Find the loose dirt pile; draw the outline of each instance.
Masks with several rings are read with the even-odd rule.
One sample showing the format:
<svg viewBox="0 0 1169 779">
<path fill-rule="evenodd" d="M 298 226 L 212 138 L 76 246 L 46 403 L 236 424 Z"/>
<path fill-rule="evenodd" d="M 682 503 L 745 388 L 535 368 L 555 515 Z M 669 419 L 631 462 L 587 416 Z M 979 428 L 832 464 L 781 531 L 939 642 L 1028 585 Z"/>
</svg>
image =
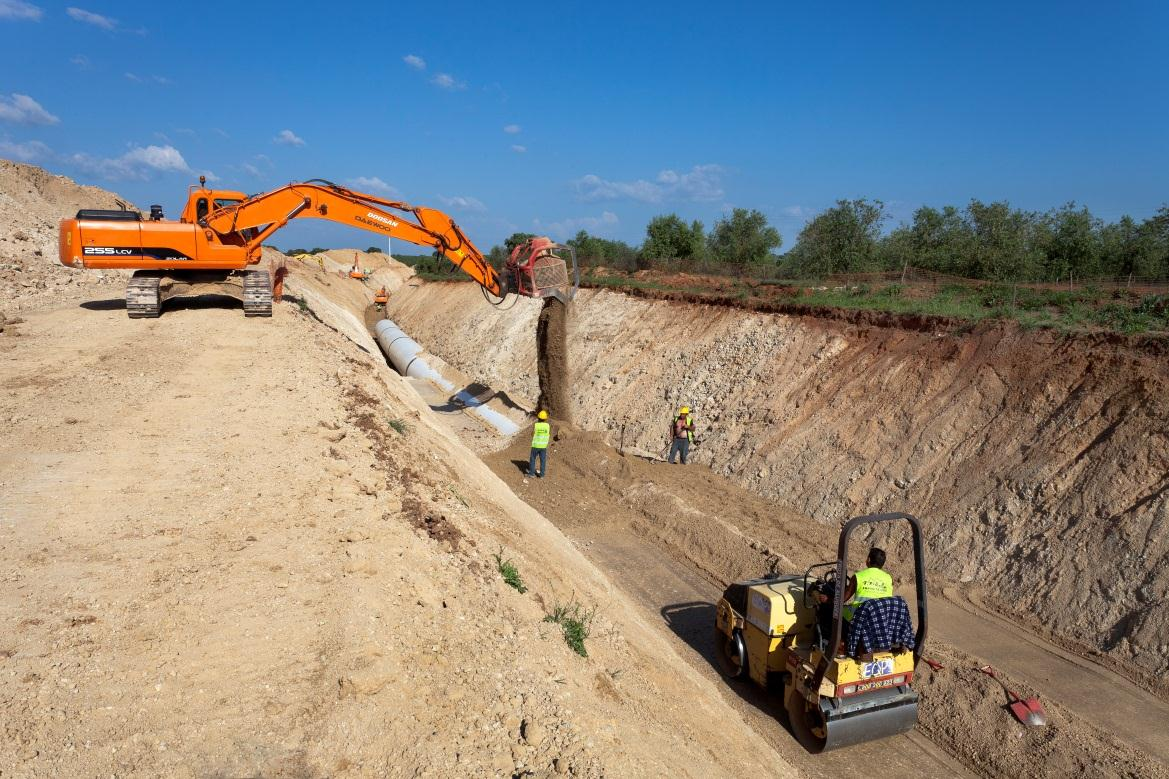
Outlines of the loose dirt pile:
<svg viewBox="0 0 1169 779">
<path fill-rule="evenodd" d="M 549 413 L 552 418 L 568 424 L 572 423 L 571 373 L 569 363 L 569 342 L 568 338 L 570 306 L 554 298 L 546 298 L 540 312 L 536 332 L 537 371 L 539 382 L 539 396 L 538 405 Z"/>
<path fill-rule="evenodd" d="M 95 288 L 104 288 L 112 292 L 123 285 L 128 274 L 118 271 L 79 271 L 62 266 L 58 259 L 58 229 L 61 218 L 72 218 L 80 208 L 119 209 L 122 201 L 117 195 L 95 187 L 78 185 L 67 177 L 52 174 L 36 166 L 0 160 L 0 311 L 21 311 L 51 302 L 57 298 L 89 293 Z"/>
<path fill-rule="evenodd" d="M 743 312 L 727 308 L 634 299 L 615 293 L 582 290 L 574 305 L 572 393 L 582 427 L 610 431 L 610 440 L 644 452 L 661 452 L 671 407 L 683 401 L 695 409 L 699 440 L 691 456 L 757 493 L 823 522 L 880 510 L 909 510 L 926 520 L 933 573 L 982 592 L 986 601 L 1143 672 L 1169 680 L 1169 563 L 1169 364 L 1164 343 L 997 327 L 969 332 L 927 332 Z M 500 389 L 534 393 L 536 356 L 522 338 L 539 313 L 531 305 L 500 313 L 473 306 L 475 291 L 470 285 L 426 284 L 392 302 L 392 317 L 447 361 Z M 490 330 L 497 338 L 471 346 L 468 333 Z"/>
<path fill-rule="evenodd" d="M 510 450 L 487 458 L 489 464 L 517 493 L 574 538 L 601 566 L 627 570 L 629 578 L 614 578 L 649 608 L 666 614 L 684 607 L 693 612 L 706 605 L 708 620 L 699 640 L 708 643 L 714 601 L 726 582 L 757 576 L 774 566 L 784 573 L 801 573 L 811 565 L 832 558 L 839 530 L 812 522 L 805 517 L 779 508 L 702 466 L 674 466 L 616 453 L 598 433 L 566 431 L 550 447 L 548 479 L 525 480 L 520 466 L 526 459 L 525 441 L 517 439 Z M 995 683 L 973 670 L 988 661 L 950 645 L 943 638 L 953 611 L 935 598 L 934 638 L 928 643 L 928 655 L 941 660 L 948 670 L 934 673 L 921 664 L 921 731 L 977 773 L 994 776 L 1044 775 L 1169 776 L 1169 767 L 1063 706 L 1049 700 L 1050 726 L 1040 730 L 1022 728 L 1003 709 L 1004 698 Z M 623 550 L 632 547 L 636 538 L 647 539 L 663 555 L 703 573 L 713 582 L 706 604 L 653 602 L 655 586 L 667 593 L 677 586 L 671 578 L 656 582 L 644 563 L 625 563 Z M 899 592 L 912 593 L 907 532 L 880 537 L 891 553 L 892 569 Z M 872 744 L 863 759 L 885 765 L 891 754 L 911 747 L 896 739 Z M 859 567 L 868 545 L 862 538 L 853 544 L 853 568 Z M 1157 730 L 1125 719 L 1125 734 Z M 785 756 L 799 762 L 799 747 L 789 740 Z M 1014 677 L 1009 683 L 1029 694 L 1036 690 Z M 832 759 L 847 760 L 844 752 Z"/>
</svg>

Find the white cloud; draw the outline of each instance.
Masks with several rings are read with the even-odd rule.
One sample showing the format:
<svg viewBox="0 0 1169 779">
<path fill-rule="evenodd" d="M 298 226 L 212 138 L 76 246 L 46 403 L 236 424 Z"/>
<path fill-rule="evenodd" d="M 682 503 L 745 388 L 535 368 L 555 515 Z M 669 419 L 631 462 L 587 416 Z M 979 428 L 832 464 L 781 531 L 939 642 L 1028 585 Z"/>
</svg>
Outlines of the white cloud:
<svg viewBox="0 0 1169 779">
<path fill-rule="evenodd" d="M 39 141 L 30 141 L 22 143 L 16 143 L 0 139 L 0 157 L 23 162 L 28 162 L 45 159 L 51 157 L 52 153 L 48 146 Z"/>
<path fill-rule="evenodd" d="M 424 59 L 414 54 L 410 54 L 403 57 L 403 61 L 410 67 L 417 70 L 424 70 L 426 67 L 426 63 Z"/>
<path fill-rule="evenodd" d="M 695 165 L 689 172 L 681 174 L 673 170 L 662 170 L 653 182 L 642 179 L 631 181 L 608 181 L 591 173 L 571 183 L 580 200 L 588 202 L 626 199 L 649 203 L 658 203 L 669 200 L 686 200 L 702 202 L 709 202 L 722 199 L 725 193 L 721 184 L 723 169 L 719 164 Z"/>
<path fill-rule="evenodd" d="M 510 147 L 513 152 L 520 153 L 524 153 L 528 150 L 526 146 L 517 144 L 514 144 Z"/>
<path fill-rule="evenodd" d="M 159 146 L 151 145 L 144 147 L 134 147 L 121 156 L 113 158 L 97 158 L 81 153 L 72 155 L 68 161 L 85 171 L 112 180 L 123 180 L 127 179 L 146 180 L 155 172 L 168 173 L 194 173 L 178 150 L 171 145 Z M 206 171 L 202 173 L 210 180 L 216 180 L 214 174 Z"/>
<path fill-rule="evenodd" d="M 431 79 L 431 83 L 443 89 L 450 90 L 463 90 L 467 86 L 465 82 L 459 81 L 449 74 L 445 73 L 438 73 Z"/>
<path fill-rule="evenodd" d="M 571 218 L 545 224 L 537 219 L 532 221 L 536 230 L 545 233 L 554 238 L 567 238 L 573 236 L 577 232 L 582 229 L 592 232 L 614 227 L 619 224 L 619 219 L 615 213 L 608 211 L 603 211 L 601 215 L 596 217 L 591 216 Z"/>
<path fill-rule="evenodd" d="M 485 213 L 487 210 L 486 206 L 476 198 L 468 196 L 461 196 L 447 197 L 440 195 L 438 197 L 439 201 L 449 208 L 453 208 L 468 212 L 477 213 Z"/>
<path fill-rule="evenodd" d="M 70 7 L 65 10 L 70 17 L 77 21 L 92 25 L 110 31 L 117 29 L 118 25 L 117 20 L 79 8 L 73 7 Z"/>
<path fill-rule="evenodd" d="M 810 218 L 814 213 L 814 209 L 798 205 L 783 207 L 780 212 L 786 216 L 794 218 Z"/>
<path fill-rule="evenodd" d="M 0 94 L 0 120 L 21 124 L 53 125 L 59 123 L 59 118 L 46 111 L 42 106 L 29 96 L 14 93 L 9 97 Z"/>
<path fill-rule="evenodd" d="M 0 19 L 39 21 L 43 14 L 42 9 L 21 0 L 0 0 Z"/>
<path fill-rule="evenodd" d="M 508 124 L 503 127 L 503 132 L 510 134 L 517 134 L 521 132 L 521 126 L 517 124 Z"/>
<path fill-rule="evenodd" d="M 370 177 L 361 176 L 347 179 L 345 183 L 354 189 L 380 195 L 396 197 L 400 194 L 394 187 L 378 177 Z"/>
<path fill-rule="evenodd" d="M 70 62 L 74 65 L 83 70 L 87 70 L 91 68 L 91 64 L 88 58 L 84 55 L 78 54 L 71 58 Z"/>
<path fill-rule="evenodd" d="M 305 146 L 306 142 L 301 138 L 294 134 L 291 130 L 285 129 L 280 132 L 277 136 L 273 138 L 273 142 L 277 144 L 301 147 Z"/>
<path fill-rule="evenodd" d="M 161 85 L 168 85 L 172 82 L 168 78 L 156 75 L 148 76 L 140 76 L 132 72 L 126 72 L 123 74 L 126 79 L 136 83 L 153 83 Z"/>
</svg>

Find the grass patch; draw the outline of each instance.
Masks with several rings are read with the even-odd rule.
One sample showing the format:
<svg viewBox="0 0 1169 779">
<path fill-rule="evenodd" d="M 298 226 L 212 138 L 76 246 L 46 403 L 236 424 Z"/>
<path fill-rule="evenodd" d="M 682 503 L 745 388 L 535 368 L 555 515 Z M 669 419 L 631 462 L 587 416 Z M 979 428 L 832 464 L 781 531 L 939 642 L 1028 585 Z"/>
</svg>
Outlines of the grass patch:
<svg viewBox="0 0 1169 779">
<path fill-rule="evenodd" d="M 454 496 L 465 508 L 469 508 L 469 503 L 457 490 L 454 485 L 450 485 L 449 488 L 451 492 Z"/>
<path fill-rule="evenodd" d="M 502 549 L 493 556 L 496 562 L 497 569 L 505 582 L 522 594 L 527 591 L 527 587 L 523 582 L 518 569 L 511 560 L 503 558 Z"/>
<path fill-rule="evenodd" d="M 562 630 L 565 642 L 572 650 L 582 657 L 589 657 L 584 642 L 589 637 L 592 623 L 596 613 L 596 607 L 590 610 L 584 609 L 581 604 L 571 601 L 567 604 L 559 604 L 554 607 L 552 613 L 545 617 L 545 621 L 560 625 Z"/>
<path fill-rule="evenodd" d="M 396 432 L 401 435 L 406 435 L 409 431 L 408 425 L 401 419 L 388 419 L 387 424 Z"/>
</svg>

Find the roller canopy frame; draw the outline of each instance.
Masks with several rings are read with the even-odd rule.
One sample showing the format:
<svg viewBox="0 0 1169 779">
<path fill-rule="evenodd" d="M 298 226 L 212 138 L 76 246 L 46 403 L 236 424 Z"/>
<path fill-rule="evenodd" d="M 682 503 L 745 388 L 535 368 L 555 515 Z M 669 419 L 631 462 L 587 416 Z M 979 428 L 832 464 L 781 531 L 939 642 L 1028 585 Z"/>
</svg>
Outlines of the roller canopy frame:
<svg viewBox="0 0 1169 779">
<path fill-rule="evenodd" d="M 837 594 L 833 601 L 833 626 L 829 651 L 822 654 L 814 679 L 815 687 L 819 686 L 835 657 L 842 638 L 844 587 L 848 577 L 847 565 L 849 540 L 854 530 L 864 525 L 903 520 L 908 522 L 911 528 L 914 556 L 917 620 L 917 629 L 915 634 L 914 665 L 915 670 L 920 661 L 928 632 L 928 617 L 923 536 L 919 520 L 911 514 L 900 512 L 892 512 L 855 517 L 844 524 L 839 540 L 836 564 L 836 580 Z"/>
</svg>

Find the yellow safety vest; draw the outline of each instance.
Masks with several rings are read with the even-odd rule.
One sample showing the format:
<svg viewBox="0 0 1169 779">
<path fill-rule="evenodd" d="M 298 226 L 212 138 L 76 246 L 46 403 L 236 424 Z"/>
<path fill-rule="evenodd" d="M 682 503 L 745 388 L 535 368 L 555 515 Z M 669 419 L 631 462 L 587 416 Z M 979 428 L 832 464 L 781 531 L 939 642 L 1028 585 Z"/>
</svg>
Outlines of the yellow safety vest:
<svg viewBox="0 0 1169 779">
<path fill-rule="evenodd" d="M 843 607 L 844 620 L 851 621 L 857 606 L 863 601 L 889 597 L 893 596 L 893 584 L 892 577 L 882 569 L 869 567 L 856 572 L 857 589 L 852 599 Z"/>
<path fill-rule="evenodd" d="M 688 427 L 693 424 L 693 414 L 685 415 L 685 425 Z M 693 444 L 694 437 L 693 430 L 688 429 L 686 432 L 688 440 Z M 674 423 L 681 419 L 683 415 L 676 415 L 674 418 Z"/>
<path fill-rule="evenodd" d="M 547 449 L 550 438 L 550 424 L 546 422 L 536 422 L 534 426 L 533 439 L 532 438 L 531 448 L 536 449 Z"/>
</svg>

